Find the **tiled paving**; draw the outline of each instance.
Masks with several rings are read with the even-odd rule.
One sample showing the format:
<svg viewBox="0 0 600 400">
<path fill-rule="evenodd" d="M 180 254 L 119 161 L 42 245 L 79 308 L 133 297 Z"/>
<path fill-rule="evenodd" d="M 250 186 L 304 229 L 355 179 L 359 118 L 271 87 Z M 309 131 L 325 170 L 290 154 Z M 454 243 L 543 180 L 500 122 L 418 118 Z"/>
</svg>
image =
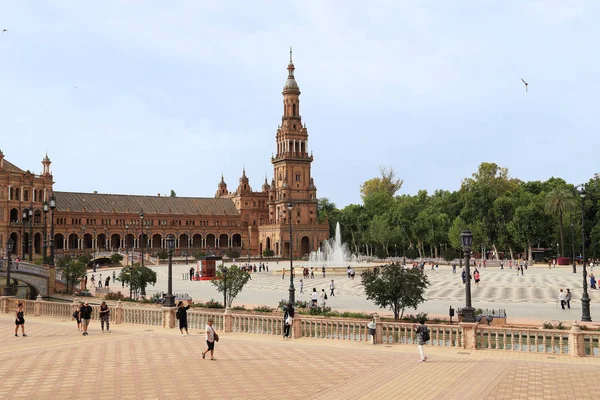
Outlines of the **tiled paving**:
<svg viewBox="0 0 600 400">
<path fill-rule="evenodd" d="M 29 337 L 14 337 L 13 316 L 0 315 L 0 330 L 5 336 L 0 346 L 0 399 L 328 399 L 590 399 L 597 398 L 592 385 L 600 372 L 600 358 L 585 358 L 512 352 L 466 351 L 426 347 L 430 361 L 420 364 L 415 346 L 397 345 L 375 345 L 343 341 L 314 339 L 284 340 L 280 337 L 243 334 L 222 334 L 216 349 L 216 361 L 202 360 L 200 353 L 205 348 L 204 335 L 194 330 L 189 337 L 182 337 L 178 331 L 140 325 L 115 325 L 112 333 L 100 333 L 99 321 L 92 321 L 90 335 L 86 337 L 80 335 L 73 320 L 28 317 L 26 327 Z"/>
</svg>

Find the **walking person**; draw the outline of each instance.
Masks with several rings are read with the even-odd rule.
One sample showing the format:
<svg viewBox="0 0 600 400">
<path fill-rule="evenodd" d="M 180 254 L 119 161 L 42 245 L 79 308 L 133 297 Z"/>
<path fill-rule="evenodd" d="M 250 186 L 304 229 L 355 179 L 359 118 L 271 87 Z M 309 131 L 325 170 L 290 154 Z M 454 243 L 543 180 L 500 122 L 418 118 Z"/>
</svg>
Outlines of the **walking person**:
<svg viewBox="0 0 600 400">
<path fill-rule="evenodd" d="M 202 353 L 202 358 L 205 359 L 207 353 L 210 352 L 211 360 L 216 361 L 214 357 L 214 350 L 215 342 L 218 342 L 219 338 L 215 331 L 213 327 L 213 320 L 209 318 L 205 331 L 205 337 L 207 345 L 207 349 Z"/>
<path fill-rule="evenodd" d="M 107 276 L 107 277 L 105 281 L 105 287 L 108 288 L 110 283 L 110 276 Z"/>
<path fill-rule="evenodd" d="M 285 268 L 283 268 L 282 271 L 282 280 L 285 279 Z"/>
<path fill-rule="evenodd" d="M 311 267 L 310 272 L 310 278 L 313 279 L 314 279 L 314 271 L 313 267 Z"/>
<path fill-rule="evenodd" d="M 81 323 L 83 331 L 82 335 L 87 337 L 88 333 L 89 332 L 87 332 L 92 313 L 92 308 L 89 304 L 87 300 L 82 307 L 80 309 L 79 319 L 81 320 Z"/>
<path fill-rule="evenodd" d="M 566 290 L 565 301 L 568 309 L 570 309 L 570 302 L 572 298 L 572 295 L 570 289 L 567 288 Z"/>
<path fill-rule="evenodd" d="M 190 305 L 185 306 L 183 305 L 183 301 L 179 301 L 177 308 L 176 317 L 179 321 L 179 328 L 182 336 L 184 335 L 183 330 L 185 329 L 186 334 L 189 335 L 187 320 L 187 311 L 190 307 Z"/>
<path fill-rule="evenodd" d="M 15 337 L 18 337 L 18 333 L 19 325 L 21 328 L 23 338 L 24 337 L 28 336 L 25 332 L 24 326 L 25 322 L 24 315 L 23 304 L 18 302 L 18 306 L 15 312 Z"/>
<path fill-rule="evenodd" d="M 110 318 L 110 310 L 105 301 L 102 301 L 99 311 L 100 321 L 101 325 L 102 333 L 104 333 L 104 326 L 106 322 L 106 332 L 110 332 L 109 322 Z M 110 277 L 107 277 L 107 280 L 110 280 Z"/>
<path fill-rule="evenodd" d="M 324 288 L 322 291 L 319 296 L 321 300 L 321 307 L 325 308 L 326 306 L 326 301 L 328 298 Z"/>
<path fill-rule="evenodd" d="M 479 271 L 476 270 L 474 274 L 474 276 L 476 287 L 479 284 L 480 280 L 480 275 Z"/>
<path fill-rule="evenodd" d="M 80 331 L 82 330 L 80 314 L 80 310 L 83 305 L 83 302 L 80 302 L 78 308 L 74 311 L 72 317 L 76 320 L 78 329 L 78 331 Z"/>
<path fill-rule="evenodd" d="M 291 338 L 290 329 L 293 324 L 293 319 L 295 315 L 295 311 L 292 304 L 288 303 L 284 308 L 284 325 L 283 338 Z"/>
<path fill-rule="evenodd" d="M 190 267 L 189 274 L 190 281 L 193 281 L 194 275 L 194 268 L 192 267 Z"/>
<path fill-rule="evenodd" d="M 303 291 L 304 284 L 303 279 L 300 279 L 300 292 L 301 294 L 305 293 Z"/>
<path fill-rule="evenodd" d="M 330 285 L 330 296 L 335 296 L 334 292 L 335 288 L 334 281 L 332 278 Z"/>
<path fill-rule="evenodd" d="M 325 266 L 322 266 L 322 273 L 324 279 L 326 277 L 326 273 Z"/>
<path fill-rule="evenodd" d="M 112 283 L 114 284 L 116 281 L 116 273 L 113 269 L 112 274 Z"/>
<path fill-rule="evenodd" d="M 566 295 L 563 291 L 562 287 L 559 292 L 558 300 L 560 303 L 561 307 L 564 311 L 565 308 L 566 300 Z"/>
<path fill-rule="evenodd" d="M 316 288 L 313 288 L 313 292 L 311 294 L 311 306 L 316 308 L 317 307 L 318 295 L 316 291 Z"/>
<path fill-rule="evenodd" d="M 417 336 L 418 349 L 420 354 L 419 362 L 424 362 L 428 359 L 425 355 L 423 346 L 429 341 L 430 335 L 428 329 L 425 325 L 425 320 L 421 319 L 418 326 L 414 327 L 415 332 Z"/>
</svg>

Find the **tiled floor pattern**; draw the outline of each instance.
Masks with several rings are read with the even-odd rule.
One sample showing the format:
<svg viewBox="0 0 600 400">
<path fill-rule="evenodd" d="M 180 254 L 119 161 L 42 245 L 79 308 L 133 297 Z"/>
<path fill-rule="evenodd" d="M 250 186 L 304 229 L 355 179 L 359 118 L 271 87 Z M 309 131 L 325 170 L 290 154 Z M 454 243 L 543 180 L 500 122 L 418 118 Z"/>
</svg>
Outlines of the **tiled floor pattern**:
<svg viewBox="0 0 600 400">
<path fill-rule="evenodd" d="M 82 337 L 71 320 L 28 317 L 26 328 L 30 337 L 13 337 L 13 318 L 3 314 L 0 318 L 0 331 L 5 335 L 0 345 L 0 399 L 316 399 L 562 399 L 576 399 L 597 398 L 588 389 L 600 372 L 600 359 L 505 352 L 481 351 L 473 352 L 427 347 L 430 362 L 419 363 L 417 349 L 413 346 L 396 345 L 392 346 L 319 339 L 284 340 L 279 337 L 241 334 L 224 334 L 216 349 L 216 361 L 202 360 L 200 353 L 205 348 L 204 335 L 194 330 L 189 337 L 182 337 L 178 331 L 146 326 L 116 325 L 112 333 L 101 334 L 98 321 L 92 321 L 89 337 Z"/>
</svg>

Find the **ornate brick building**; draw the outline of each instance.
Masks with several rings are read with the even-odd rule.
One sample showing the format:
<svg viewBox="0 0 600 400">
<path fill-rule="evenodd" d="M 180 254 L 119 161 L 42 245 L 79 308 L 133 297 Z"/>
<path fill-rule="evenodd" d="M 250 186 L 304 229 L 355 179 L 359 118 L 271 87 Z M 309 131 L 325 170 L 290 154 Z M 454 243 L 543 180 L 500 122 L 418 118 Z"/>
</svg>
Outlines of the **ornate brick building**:
<svg viewBox="0 0 600 400">
<path fill-rule="evenodd" d="M 281 124 L 276 132 L 276 153 L 271 160 L 275 170 L 270 185 L 266 177 L 260 191 L 253 191 L 244 169 L 235 190 L 230 193 L 222 175 L 215 198 L 193 198 L 61 192 L 53 190 L 53 176 L 50 170 L 51 162 L 47 155 L 42 161 L 43 169 L 40 175 L 25 171 L 9 162 L 0 150 L 0 241 L 2 248 L 10 236 L 16 244 L 14 252 L 20 255 L 28 254 L 30 235 L 34 255 L 38 257 L 42 254 L 44 243 L 44 220 L 43 205 L 53 193 L 56 199 L 56 209 L 54 213 L 54 244 L 58 255 L 63 251 L 78 251 L 140 249 L 142 244 L 153 252 L 165 247 L 166 234 L 175 234 L 177 249 L 188 251 L 200 250 L 211 253 L 223 253 L 230 248 L 240 250 L 243 255 L 259 255 L 269 248 L 275 255 L 289 256 L 290 243 L 289 222 L 293 225 L 293 253 L 297 258 L 317 249 L 322 241 L 329 237 L 328 223 L 317 224 L 317 192 L 311 173 L 312 154 L 308 150 L 308 133 L 300 115 L 299 88 L 294 76 L 294 66 L 290 52 L 288 76 L 283 89 L 284 110 Z M 24 209 L 32 210 L 32 226 L 23 223 L 22 213 Z M 51 212 L 47 213 L 48 247 L 50 243 Z M 293 209 L 289 212 L 287 204 L 293 204 Z"/>
</svg>

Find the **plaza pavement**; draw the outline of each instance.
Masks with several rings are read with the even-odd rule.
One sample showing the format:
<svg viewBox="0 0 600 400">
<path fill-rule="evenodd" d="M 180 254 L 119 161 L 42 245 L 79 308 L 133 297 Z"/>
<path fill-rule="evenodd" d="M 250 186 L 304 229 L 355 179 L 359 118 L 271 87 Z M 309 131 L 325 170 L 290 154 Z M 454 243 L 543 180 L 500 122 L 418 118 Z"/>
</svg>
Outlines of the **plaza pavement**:
<svg viewBox="0 0 600 400">
<path fill-rule="evenodd" d="M 476 286 L 472 281 L 472 297 L 474 307 L 485 309 L 506 308 L 509 320 L 516 323 L 522 321 L 540 324 L 546 321 L 562 321 L 571 323 L 581 318 L 582 269 L 578 266 L 578 274 L 572 274 L 571 265 L 550 269 L 545 266 L 537 265 L 526 270 L 523 276 L 517 274 L 515 269 L 491 267 L 481 269 L 481 283 Z M 350 281 L 345 275 L 336 274 L 322 278 L 321 271 L 315 271 L 315 279 L 305 280 L 304 294 L 299 294 L 299 275 L 295 278 L 296 298 L 307 301 L 314 286 L 319 293 L 323 287 L 328 292 L 330 280 L 334 278 L 336 287 L 336 296 L 328 299 L 327 305 L 337 310 L 353 310 L 392 315 L 388 310 L 382 310 L 371 301 L 366 299 L 359 276 Z M 427 300 L 416 310 L 406 310 L 406 313 L 427 312 L 432 316 L 447 317 L 449 306 L 459 307 L 465 304 L 464 286 L 457 267 L 457 274 L 452 274 L 451 266 L 441 265 L 438 273 L 425 268 L 431 283 L 425 294 Z M 270 272 L 253 273 L 252 278 L 234 301 L 234 305 L 246 304 L 248 308 L 258 305 L 268 305 L 275 308 L 279 301 L 288 297 L 289 273 L 285 274 L 285 279 L 281 279 L 281 268 L 290 265 L 283 262 L 279 264 L 270 263 Z M 173 292 L 188 293 L 195 301 L 206 301 L 212 298 L 222 301 L 222 294 L 218 293 L 213 285 L 207 281 L 193 282 L 183 279 L 183 274 L 188 273 L 191 265 L 177 264 L 173 266 Z M 150 286 L 147 291 L 148 296 L 157 291 L 166 291 L 167 273 L 166 265 L 152 267 L 157 273 L 158 282 L 155 287 Z M 570 310 L 562 310 L 557 304 L 558 288 L 570 288 L 573 294 Z M 592 318 L 595 316 L 595 300 L 600 298 L 595 290 L 590 290 Z M 105 278 L 107 273 L 112 274 L 111 269 L 101 269 L 96 275 L 101 272 Z M 118 282 L 116 287 L 112 286 L 113 291 L 122 290 Z M 297 263 L 298 269 L 306 264 Z"/>
<path fill-rule="evenodd" d="M 293 399 L 529 399 L 597 399 L 595 380 L 600 372 L 600 357 L 574 358 L 566 356 L 517 352 L 466 351 L 425 346 L 429 362 L 419 364 L 417 348 L 412 345 L 373 345 L 367 343 L 320 339 L 283 339 L 277 336 L 241 334 L 222 334 L 215 353 L 216 361 L 202 360 L 200 353 L 204 347 L 204 335 L 194 330 L 190 336 L 182 337 L 177 329 L 169 330 L 151 326 L 129 325 L 114 325 L 112 333 L 101 334 L 98 321 L 91 321 L 89 337 L 81 336 L 72 320 L 26 316 L 26 327 L 29 337 L 14 337 L 14 317 L 0 314 L 0 331 L 4 336 L 0 350 L 0 399 Z"/>
</svg>

